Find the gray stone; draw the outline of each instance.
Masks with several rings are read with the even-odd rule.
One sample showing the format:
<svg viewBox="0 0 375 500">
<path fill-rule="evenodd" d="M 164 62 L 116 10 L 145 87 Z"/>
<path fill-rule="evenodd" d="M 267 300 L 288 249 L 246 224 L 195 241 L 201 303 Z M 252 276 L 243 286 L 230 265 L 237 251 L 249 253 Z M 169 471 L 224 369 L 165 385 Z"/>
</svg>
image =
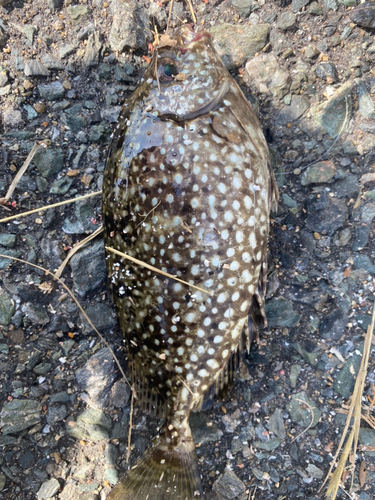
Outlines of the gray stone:
<svg viewBox="0 0 375 500">
<path fill-rule="evenodd" d="M 4 404 L 2 411 L 0 413 L 0 424 L 4 435 L 11 434 L 16 434 L 35 425 L 41 421 L 41 415 L 42 407 L 39 401 L 23 399 L 16 399 L 8 403 Z"/>
<path fill-rule="evenodd" d="M 6 256 L 19 258 L 21 256 L 21 252 L 17 250 L 11 249 L 1 249 L 1 254 Z M 7 268 L 13 261 L 13 259 L 4 257 L 0 257 L 0 270 L 3 269 Z"/>
<path fill-rule="evenodd" d="M 116 485 L 119 479 L 118 473 L 116 469 L 113 468 L 109 468 L 105 470 L 104 474 L 104 478 L 112 485 Z"/>
<path fill-rule="evenodd" d="M 51 426 L 53 426 L 58 423 L 63 421 L 68 414 L 68 411 L 65 405 L 61 405 L 57 406 L 50 406 L 48 410 L 47 417 L 47 423 Z"/>
<path fill-rule="evenodd" d="M 117 447 L 112 444 L 108 443 L 106 446 L 105 451 L 105 460 L 107 465 L 115 465 L 118 456 L 118 452 Z"/>
<path fill-rule="evenodd" d="M 63 7 L 64 0 L 47 0 L 48 6 L 53 10 L 58 10 Z"/>
<path fill-rule="evenodd" d="M 128 383 L 125 380 L 121 379 L 114 384 L 111 390 L 111 400 L 113 405 L 117 408 L 123 408 L 126 406 L 130 396 L 131 390 Z"/>
<path fill-rule="evenodd" d="M 64 96 L 65 90 L 63 86 L 59 81 L 57 81 L 44 85 L 38 85 L 38 90 L 40 95 L 43 99 L 50 100 L 56 100 L 60 99 Z"/>
<path fill-rule="evenodd" d="M 291 12 L 282 12 L 276 24 L 276 28 L 283 31 L 292 30 L 296 29 L 296 15 Z"/>
<path fill-rule="evenodd" d="M 98 31 L 96 31 L 89 35 L 86 47 L 84 58 L 84 63 L 86 67 L 96 66 L 99 62 L 100 51 L 102 47 L 100 40 L 100 35 Z"/>
<path fill-rule="evenodd" d="M 266 45 L 268 36 L 270 31 L 270 25 L 266 24 L 259 24 L 255 26 L 245 25 L 239 27 L 224 23 L 210 28 L 209 31 L 213 37 L 215 46 L 225 65 L 228 69 L 232 69 L 241 65 L 248 59 L 252 57 Z"/>
<path fill-rule="evenodd" d="M 48 178 L 55 174 L 59 173 L 62 170 L 64 162 L 64 154 L 62 149 L 48 149 L 40 148 L 36 153 L 33 158 L 33 162 L 43 177 Z"/>
<path fill-rule="evenodd" d="M 299 12 L 302 8 L 306 6 L 310 1 L 311 0 L 292 0 L 292 11 L 295 13 Z"/>
<path fill-rule="evenodd" d="M 314 45 L 313 44 L 309 44 L 306 48 L 304 53 L 305 57 L 310 58 L 308 59 L 313 59 L 316 57 L 320 54 L 320 50 Z"/>
<path fill-rule="evenodd" d="M 104 332 L 108 331 L 113 328 L 117 325 L 117 317 L 113 310 L 105 304 L 100 302 L 88 308 L 87 307 L 85 312 L 95 326 L 99 331 Z M 84 326 L 85 333 L 92 333 L 93 331 L 92 327 L 89 325 L 83 315 L 81 315 L 81 320 Z"/>
<path fill-rule="evenodd" d="M 37 493 L 38 497 L 38 499 L 42 500 L 46 500 L 52 498 L 58 492 L 60 488 L 60 484 L 58 480 L 54 478 L 43 483 Z"/>
<path fill-rule="evenodd" d="M 190 415 L 189 422 L 191 429 L 194 441 L 196 444 L 201 443 L 213 442 L 219 440 L 224 433 L 217 427 L 217 425 L 210 421 L 204 412 L 192 412 Z"/>
<path fill-rule="evenodd" d="M 257 4 L 259 9 L 259 4 L 253 0 L 232 0 L 232 5 L 235 10 L 243 17 L 247 17 L 254 8 Z"/>
<path fill-rule="evenodd" d="M 3 87 L 8 84 L 8 76 L 6 72 L 0 72 L 0 87 Z"/>
<path fill-rule="evenodd" d="M 73 274 L 74 287 L 82 298 L 84 295 L 100 286 L 106 277 L 106 270 L 104 250 L 104 245 L 102 239 L 92 244 L 88 247 L 76 253 L 71 260 L 71 266 Z"/>
<path fill-rule="evenodd" d="M 39 375 L 45 375 L 50 371 L 52 367 L 51 363 L 41 363 L 37 365 L 36 365 L 33 370 L 34 372 L 35 373 Z"/>
<path fill-rule="evenodd" d="M 54 70 L 58 71 L 59 70 L 63 70 L 65 67 L 64 63 L 62 62 L 58 59 L 47 53 L 43 55 L 41 60 L 42 60 L 43 65 L 49 70 Z"/>
<path fill-rule="evenodd" d="M 284 33 L 274 28 L 273 28 L 270 33 L 269 40 L 271 44 L 273 50 L 276 54 L 280 54 L 280 53 L 285 51 L 289 46 L 288 41 Z"/>
<path fill-rule="evenodd" d="M 359 5 L 358 8 L 351 12 L 350 14 L 351 20 L 361 27 L 375 29 L 375 5 L 371 2 L 367 2 Z"/>
<path fill-rule="evenodd" d="M 255 448 L 261 449 L 267 451 L 272 451 L 278 448 L 280 445 L 282 441 L 280 438 L 272 438 L 268 440 L 263 442 L 261 441 L 255 441 L 252 443 Z"/>
<path fill-rule="evenodd" d="M 12 105 L 8 106 L 3 112 L 2 116 L 4 125 L 5 127 L 16 128 L 22 124 L 23 124 L 22 114 L 20 110 L 16 107 Z"/>
<path fill-rule="evenodd" d="M 108 41 L 112 50 L 121 52 L 131 50 L 146 50 L 148 45 L 152 40 L 151 33 L 149 29 L 150 20 L 149 15 L 146 9 L 137 5 L 128 3 L 123 0 L 115 0 L 111 3 L 111 7 L 113 14 L 113 22 Z"/>
<path fill-rule="evenodd" d="M 39 304 L 28 302 L 22 305 L 22 311 L 33 324 L 41 325 L 43 326 L 48 323 L 50 319 L 47 312 L 43 306 Z"/>
<path fill-rule="evenodd" d="M 89 141 L 93 143 L 105 144 L 109 142 L 110 136 L 112 132 L 111 128 L 105 123 L 101 123 L 101 124 L 90 127 L 89 134 Z"/>
<path fill-rule="evenodd" d="M 323 7 L 324 5 L 325 9 L 330 10 L 337 11 L 338 7 L 337 2 L 336 0 L 323 0 Z"/>
<path fill-rule="evenodd" d="M 285 439 L 286 435 L 285 427 L 284 422 L 282 415 L 282 410 L 278 409 L 270 416 L 268 423 L 269 429 L 276 437 L 277 437 L 281 439 L 281 440 Z"/>
<path fill-rule="evenodd" d="M 323 127 L 332 138 L 336 137 L 344 131 L 350 120 L 352 111 L 352 104 L 351 91 L 352 89 L 351 82 L 347 82 L 338 89 L 333 96 L 331 96 L 329 100 L 321 104 L 316 105 L 311 107 L 311 114 L 316 122 Z"/>
<path fill-rule="evenodd" d="M 338 232 L 334 240 L 334 244 L 339 247 L 343 247 L 343 246 L 347 245 L 351 238 L 351 232 L 349 228 L 344 228 L 344 229 Z"/>
<path fill-rule="evenodd" d="M 48 76 L 49 72 L 42 62 L 35 60 L 25 60 L 24 72 L 26 76 Z"/>
<path fill-rule="evenodd" d="M 290 106 L 284 106 L 276 118 L 275 122 L 276 126 L 283 126 L 299 118 L 310 107 L 310 103 L 309 99 L 305 96 L 301 95 L 293 95 L 292 100 Z"/>
<path fill-rule="evenodd" d="M 326 183 L 332 180 L 336 174 L 336 168 L 333 162 L 329 160 L 321 161 L 312 165 L 306 169 L 303 173 L 301 177 L 301 184 L 304 186 L 317 183 Z"/>
<path fill-rule="evenodd" d="M 290 370 L 290 383 L 292 388 L 294 388 L 296 387 L 299 374 L 301 372 L 302 368 L 300 365 L 292 365 L 292 366 Z"/>
<path fill-rule="evenodd" d="M 264 93 L 272 93 L 276 98 L 281 99 L 289 90 L 291 79 L 289 73 L 279 66 L 276 57 L 272 54 L 262 54 L 248 61 L 246 65 L 246 69 L 245 80 L 248 85 L 254 85 L 259 92 Z"/>
<path fill-rule="evenodd" d="M 308 426 L 311 428 L 315 427 L 319 421 L 322 412 L 318 409 L 316 403 L 311 399 L 307 396 L 305 392 L 300 392 L 296 394 L 293 394 L 290 403 L 287 404 L 287 410 L 289 411 L 292 421 L 296 423 L 305 428 Z M 312 416 L 313 420 L 312 425 L 311 425 Z"/>
<path fill-rule="evenodd" d="M 326 193 L 322 193 L 321 197 L 317 200 L 315 197 L 307 201 L 307 214 L 306 225 L 311 231 L 321 233 L 325 231 L 327 235 L 331 235 L 343 226 L 348 217 L 348 209 L 344 200 L 329 197 Z"/>
<path fill-rule="evenodd" d="M 326 81 L 331 84 L 334 83 L 338 80 L 338 75 L 337 70 L 334 64 L 326 62 L 322 62 L 317 65 L 315 69 L 315 73 L 317 77 Z"/>
<path fill-rule="evenodd" d="M 362 360 L 362 356 L 364 344 L 362 341 L 356 348 L 352 356 L 348 358 L 348 359 L 344 366 L 337 375 L 333 388 L 344 398 L 348 398 L 352 395 L 360 365 Z"/>
<path fill-rule="evenodd" d="M 44 265 L 51 271 L 58 269 L 62 262 L 62 258 L 64 258 L 64 254 L 63 252 L 62 245 L 59 241 L 55 240 L 51 240 L 47 238 L 43 238 L 40 244 L 40 247 L 42 251 L 44 259 Z"/>
<path fill-rule="evenodd" d="M 94 211 L 92 207 L 89 203 L 83 201 L 81 202 L 75 202 L 75 215 L 77 220 L 73 221 L 69 219 L 65 219 L 63 225 L 63 231 L 68 234 L 82 234 L 88 231 L 95 231 L 97 227 L 93 224 L 91 220 L 95 215 Z"/>
<path fill-rule="evenodd" d="M 4 289 L 0 288 L 0 325 L 9 325 L 10 323 L 15 310 L 14 302 L 13 301 L 9 295 Z"/>
<path fill-rule="evenodd" d="M 268 326 L 269 328 L 286 327 L 292 327 L 296 325 L 300 320 L 301 316 L 294 311 L 293 308 L 292 302 L 289 301 L 282 297 L 276 297 L 267 301 L 265 308 L 267 318 Z"/>
<path fill-rule="evenodd" d="M 76 46 L 71 44 L 64 44 L 59 50 L 59 57 L 60 59 L 64 59 L 75 52 L 76 48 Z"/>
<path fill-rule="evenodd" d="M 115 379 L 114 362 L 113 358 L 108 348 L 103 348 L 88 361 L 83 368 L 77 370 L 76 375 L 77 381 L 82 390 L 87 392 L 92 400 L 94 405 L 99 408 L 104 408 L 108 406 L 110 398 L 110 391 Z"/>
<path fill-rule="evenodd" d="M 121 110 L 121 106 L 112 106 L 101 111 L 101 118 L 111 123 L 116 123 L 120 114 Z"/>
<path fill-rule="evenodd" d="M 67 11 L 70 18 L 73 26 L 76 26 L 82 23 L 82 22 L 90 13 L 90 9 L 85 5 L 72 5 L 67 7 Z"/>
<path fill-rule="evenodd" d="M 354 256 L 354 264 L 357 268 L 361 269 L 362 268 L 364 269 L 371 274 L 375 274 L 375 266 L 371 261 L 368 255 L 360 254 Z"/>
<path fill-rule="evenodd" d="M 373 100 L 371 96 L 363 82 L 358 83 L 358 91 L 359 111 L 363 118 L 367 118 L 374 119 L 375 117 L 375 105 Z"/>
<path fill-rule="evenodd" d="M 366 428 L 360 428 L 359 433 L 359 443 L 365 446 L 374 447 L 375 447 L 375 431 L 374 429 Z M 375 451 L 366 451 L 366 456 L 371 457 L 375 457 Z"/>
<path fill-rule="evenodd" d="M 53 183 L 50 190 L 49 191 L 50 194 L 63 194 L 67 193 L 71 186 L 73 182 L 73 179 L 69 177 L 66 177 L 59 179 Z"/>
<path fill-rule="evenodd" d="M 27 113 L 27 119 L 30 120 L 31 120 L 35 119 L 38 115 L 38 114 L 35 110 L 31 105 L 24 105 L 23 107 L 24 109 Z"/>
<path fill-rule="evenodd" d="M 216 494 L 218 500 L 231 500 L 235 499 L 240 495 L 245 492 L 246 489 L 244 484 L 236 475 L 232 470 L 225 469 L 224 473 L 217 479 L 213 486 L 213 490 Z"/>
<path fill-rule="evenodd" d="M 367 225 L 363 225 L 361 226 L 357 226 L 355 229 L 355 233 L 353 242 L 353 246 L 352 248 L 354 252 L 356 252 L 361 250 L 367 245 L 369 236 L 370 229 Z"/>
</svg>

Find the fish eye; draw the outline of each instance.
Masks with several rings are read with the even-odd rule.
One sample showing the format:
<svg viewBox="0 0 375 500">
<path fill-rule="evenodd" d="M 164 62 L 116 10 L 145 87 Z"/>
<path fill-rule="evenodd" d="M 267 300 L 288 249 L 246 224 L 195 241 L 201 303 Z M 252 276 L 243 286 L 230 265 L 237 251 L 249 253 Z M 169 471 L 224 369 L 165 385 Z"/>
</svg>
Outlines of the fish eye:
<svg viewBox="0 0 375 500">
<path fill-rule="evenodd" d="M 178 74 L 178 70 L 176 64 L 174 60 L 170 58 L 164 58 L 162 59 L 161 59 L 158 65 L 158 77 L 160 82 L 165 83 L 173 81 L 175 76 Z"/>
</svg>

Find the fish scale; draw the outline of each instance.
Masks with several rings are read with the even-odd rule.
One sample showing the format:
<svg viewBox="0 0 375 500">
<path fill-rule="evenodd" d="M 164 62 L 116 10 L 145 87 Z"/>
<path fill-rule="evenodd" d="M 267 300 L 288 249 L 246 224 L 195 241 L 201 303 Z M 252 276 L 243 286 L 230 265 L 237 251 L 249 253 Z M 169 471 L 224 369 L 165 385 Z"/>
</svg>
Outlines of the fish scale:
<svg viewBox="0 0 375 500">
<path fill-rule="evenodd" d="M 157 51 L 140 84 L 123 108 L 112 140 L 103 183 L 103 213 L 106 245 L 150 265 L 151 269 L 107 251 L 107 268 L 122 330 L 128 344 L 131 374 L 141 405 L 149 412 L 166 418 L 166 424 L 138 464 L 110 494 L 110 500 L 192 499 L 203 495 L 188 417 L 192 410 L 208 407 L 214 395 L 219 396 L 233 379 L 243 345 L 244 333 L 250 313 L 250 341 L 258 319 L 263 319 L 270 204 L 277 199 L 277 189 L 271 168 L 268 149 L 259 123 L 249 104 L 215 52 L 209 33 L 195 32 L 186 25 L 162 48 Z M 185 282 L 160 274 L 157 269 Z"/>
</svg>

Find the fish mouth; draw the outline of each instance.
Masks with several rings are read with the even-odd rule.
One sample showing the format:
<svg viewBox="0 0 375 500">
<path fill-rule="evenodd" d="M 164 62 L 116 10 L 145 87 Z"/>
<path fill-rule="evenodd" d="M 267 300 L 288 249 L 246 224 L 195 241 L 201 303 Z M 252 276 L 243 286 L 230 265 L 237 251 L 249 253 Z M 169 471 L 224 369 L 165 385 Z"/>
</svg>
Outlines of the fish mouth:
<svg viewBox="0 0 375 500">
<path fill-rule="evenodd" d="M 199 41 L 205 38 L 211 39 L 211 34 L 205 30 L 199 31 L 194 31 L 192 24 L 188 24 L 183 26 L 178 29 L 174 35 L 176 39 L 180 41 L 181 45 L 188 45 L 191 43 Z"/>
</svg>

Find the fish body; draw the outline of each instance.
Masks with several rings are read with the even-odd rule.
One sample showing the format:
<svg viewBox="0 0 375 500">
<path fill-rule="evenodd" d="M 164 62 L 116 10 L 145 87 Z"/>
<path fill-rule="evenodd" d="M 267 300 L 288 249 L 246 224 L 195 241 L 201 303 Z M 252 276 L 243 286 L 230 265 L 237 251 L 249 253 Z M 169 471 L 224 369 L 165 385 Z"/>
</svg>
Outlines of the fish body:
<svg viewBox="0 0 375 500">
<path fill-rule="evenodd" d="M 145 410 L 166 419 L 166 425 L 137 464 L 109 495 L 109 500 L 189 500 L 203 496 L 194 444 L 188 422 L 191 410 L 206 408 L 226 388 L 233 378 L 244 342 L 244 333 L 250 313 L 250 339 L 258 317 L 264 318 L 264 294 L 266 275 L 270 205 L 277 197 L 277 190 L 270 164 L 269 152 L 259 123 L 248 102 L 220 59 L 207 32 L 195 32 L 186 25 L 157 50 L 139 86 L 123 107 L 111 144 L 103 184 L 103 212 L 105 245 L 128 255 L 132 260 L 118 256 L 107 249 L 107 268 L 121 327 L 128 344 L 130 368 L 138 399 Z"/>
</svg>

